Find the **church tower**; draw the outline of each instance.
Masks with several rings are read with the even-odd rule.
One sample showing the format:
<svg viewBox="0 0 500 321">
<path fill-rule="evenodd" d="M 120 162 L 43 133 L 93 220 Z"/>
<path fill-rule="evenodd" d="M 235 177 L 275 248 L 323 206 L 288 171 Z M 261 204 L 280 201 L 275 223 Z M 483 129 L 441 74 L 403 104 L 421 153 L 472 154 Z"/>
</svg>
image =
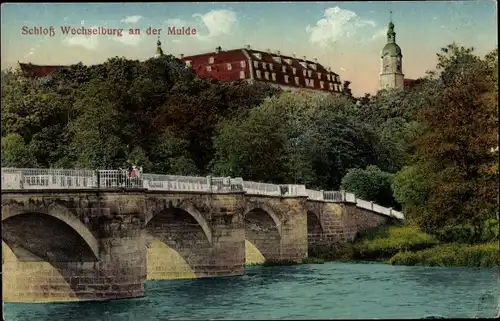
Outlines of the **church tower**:
<svg viewBox="0 0 500 321">
<path fill-rule="evenodd" d="M 388 26 L 387 37 L 387 43 L 382 51 L 381 60 L 380 87 L 380 89 L 398 88 L 402 89 L 404 85 L 404 76 L 402 68 L 402 55 L 400 47 L 396 43 L 396 34 L 394 30 L 394 25 L 392 21 L 392 11 L 391 13 L 391 19 Z"/>
<path fill-rule="evenodd" d="M 160 37 L 158 36 L 156 52 L 155 57 L 156 58 L 163 56 L 164 56 L 163 49 L 162 51 Z"/>
</svg>

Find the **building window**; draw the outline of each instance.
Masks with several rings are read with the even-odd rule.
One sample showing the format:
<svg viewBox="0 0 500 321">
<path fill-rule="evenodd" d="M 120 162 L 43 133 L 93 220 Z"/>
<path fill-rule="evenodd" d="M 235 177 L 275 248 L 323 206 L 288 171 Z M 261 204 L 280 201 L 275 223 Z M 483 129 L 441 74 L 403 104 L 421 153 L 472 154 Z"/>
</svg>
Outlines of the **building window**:
<svg viewBox="0 0 500 321">
<path fill-rule="evenodd" d="M 264 61 L 262 64 L 262 68 L 265 70 L 267 65 Z"/>
<path fill-rule="evenodd" d="M 314 87 L 314 79 L 310 79 L 309 82 L 310 87 Z"/>
<path fill-rule="evenodd" d="M 330 75 L 331 74 L 327 74 L 327 80 L 330 81 L 331 80 Z"/>
<path fill-rule="evenodd" d="M 261 71 L 259 70 L 256 71 L 257 78 L 261 78 Z"/>
<path fill-rule="evenodd" d="M 296 73 L 296 68 L 292 68 L 292 71 L 295 76 Z"/>
<path fill-rule="evenodd" d="M 303 71 L 303 75 L 305 78 L 307 74 L 307 70 L 304 69 Z"/>
<path fill-rule="evenodd" d="M 258 61 L 254 61 L 253 64 L 254 62 L 254 67 L 257 68 L 258 68 Z"/>
<path fill-rule="evenodd" d="M 336 76 L 336 80 L 339 84 L 340 82 L 340 77 L 338 76 Z"/>
<path fill-rule="evenodd" d="M 299 85 L 299 77 L 295 77 L 294 80 L 295 80 L 295 84 L 298 85 Z"/>
<path fill-rule="evenodd" d="M 273 68 L 273 64 L 271 63 L 269 63 L 269 68 L 272 72 Z"/>
<path fill-rule="evenodd" d="M 240 64 L 241 68 L 245 68 L 246 66 L 246 62 L 245 61 L 241 61 Z"/>
<path fill-rule="evenodd" d="M 285 83 L 289 83 L 289 76 L 288 75 L 284 75 L 284 77 Z"/>
<path fill-rule="evenodd" d="M 322 81 L 320 81 L 320 88 L 323 89 L 324 89 L 324 82 Z"/>
<path fill-rule="evenodd" d="M 227 70 L 232 70 L 232 66 L 231 63 L 228 63 L 227 66 Z"/>
<path fill-rule="evenodd" d="M 209 59 L 209 63 L 212 64 L 214 63 L 214 57 L 210 57 Z"/>
<path fill-rule="evenodd" d="M 306 78 L 305 81 L 305 85 L 308 86 L 309 86 L 309 79 Z"/>
<path fill-rule="evenodd" d="M 260 60 L 262 57 L 260 53 L 253 53 L 254 57 L 255 57 Z"/>
<path fill-rule="evenodd" d="M 334 87 L 334 91 L 338 91 L 338 86 L 335 82 Z"/>
<path fill-rule="evenodd" d="M 329 83 L 329 90 L 333 91 L 334 89 L 333 88 L 333 84 L 331 83 Z"/>
<path fill-rule="evenodd" d="M 308 77 L 311 78 L 312 76 L 312 71 L 310 70 L 308 70 Z"/>
<path fill-rule="evenodd" d="M 192 67 L 192 62 L 190 60 L 186 60 L 188 61 L 185 61 L 186 67 Z"/>
<path fill-rule="evenodd" d="M 318 75 L 318 79 L 321 79 L 321 73 L 318 72 L 317 75 Z"/>
<path fill-rule="evenodd" d="M 282 69 L 283 73 L 286 73 L 286 66 L 282 66 Z"/>
<path fill-rule="evenodd" d="M 244 71 L 240 71 L 240 79 L 245 79 L 245 72 Z"/>
<path fill-rule="evenodd" d="M 269 80 L 269 72 L 266 71 L 264 74 L 265 75 L 265 79 L 268 80 Z"/>
<path fill-rule="evenodd" d="M 277 74 L 273 73 L 270 75 L 272 76 L 272 80 L 275 81 L 276 81 L 276 75 Z"/>
<path fill-rule="evenodd" d="M 209 73 L 210 72 L 212 71 L 211 66 L 207 66 L 206 69 Z"/>
<path fill-rule="evenodd" d="M 292 60 L 290 59 L 284 59 L 285 62 L 289 65 L 291 65 L 292 64 Z"/>
</svg>

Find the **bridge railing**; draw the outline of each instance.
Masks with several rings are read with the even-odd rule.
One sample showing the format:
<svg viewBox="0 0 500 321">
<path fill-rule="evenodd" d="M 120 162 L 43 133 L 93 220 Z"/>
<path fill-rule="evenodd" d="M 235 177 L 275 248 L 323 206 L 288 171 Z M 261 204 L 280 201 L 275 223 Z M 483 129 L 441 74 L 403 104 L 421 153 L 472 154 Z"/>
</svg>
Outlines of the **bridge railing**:
<svg viewBox="0 0 500 321">
<path fill-rule="evenodd" d="M 97 175 L 96 171 L 83 169 L 52 169 L 2 168 L 1 172 L 2 176 L 2 189 L 46 189 L 69 188 L 78 189 L 93 188 L 97 188 Z"/>
<path fill-rule="evenodd" d="M 1 189 L 78 189 L 101 188 L 145 188 L 151 190 L 167 191 L 223 193 L 240 191 L 250 195 L 255 195 L 285 197 L 291 197 L 302 196 L 312 200 L 331 202 L 349 202 L 354 203 L 359 207 L 384 215 L 404 219 L 403 213 L 361 199 L 357 199 L 354 194 L 343 191 L 322 191 L 307 189 L 305 185 L 296 185 L 292 184 L 284 185 L 246 181 L 241 178 L 221 177 L 201 177 L 137 173 L 137 177 L 130 177 L 127 170 L 99 170 L 77 169 L 38 169 L 16 168 L 1 168 Z"/>
</svg>

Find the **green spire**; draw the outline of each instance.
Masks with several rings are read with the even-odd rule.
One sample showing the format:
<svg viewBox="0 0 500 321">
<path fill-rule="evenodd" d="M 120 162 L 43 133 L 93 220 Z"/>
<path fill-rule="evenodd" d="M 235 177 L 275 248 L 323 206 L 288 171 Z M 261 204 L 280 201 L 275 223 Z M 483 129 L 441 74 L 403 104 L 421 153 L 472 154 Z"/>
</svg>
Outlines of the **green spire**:
<svg viewBox="0 0 500 321">
<path fill-rule="evenodd" d="M 396 41 L 396 34 L 394 31 L 394 27 L 395 27 L 392 21 L 392 11 L 390 11 L 390 22 L 388 26 L 387 37 L 387 42 L 390 43 L 395 43 Z"/>
<path fill-rule="evenodd" d="M 158 35 L 157 47 L 156 52 L 156 56 L 162 56 L 164 55 L 162 50 L 161 45 L 160 37 Z"/>
</svg>

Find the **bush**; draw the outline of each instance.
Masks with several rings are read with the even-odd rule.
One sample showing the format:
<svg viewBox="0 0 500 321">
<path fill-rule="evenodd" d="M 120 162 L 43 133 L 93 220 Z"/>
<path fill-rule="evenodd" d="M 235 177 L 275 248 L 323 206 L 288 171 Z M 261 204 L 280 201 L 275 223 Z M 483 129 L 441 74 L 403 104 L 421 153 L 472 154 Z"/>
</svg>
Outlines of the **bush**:
<svg viewBox="0 0 500 321">
<path fill-rule="evenodd" d="M 500 256 L 499 247 L 497 242 L 492 242 L 485 244 L 472 245 L 458 244 L 444 244 L 435 246 L 435 247 L 416 252 L 404 251 L 398 253 L 388 260 L 388 263 L 395 265 L 418 265 L 441 266 L 452 267 L 452 266 L 475 267 L 496 267 L 500 266 Z"/>
<path fill-rule="evenodd" d="M 381 259 L 388 258 L 401 251 L 416 251 L 426 249 L 440 243 L 432 236 L 427 234 L 412 226 L 406 227 L 390 227 L 380 235 L 372 239 L 366 238 L 361 239 L 353 245 L 354 255 L 355 259 Z"/>
<path fill-rule="evenodd" d="M 358 198 L 376 203 L 388 207 L 392 207 L 396 205 L 393 195 L 391 185 L 391 174 L 381 171 L 377 166 L 371 165 L 365 168 L 365 170 L 357 168 L 351 168 L 343 178 L 341 184 L 342 189 L 355 194 Z"/>
<path fill-rule="evenodd" d="M 435 232 L 435 236 L 441 241 L 447 243 L 462 243 L 469 244 L 484 243 L 496 240 L 498 240 L 499 233 L 498 220 L 494 219 L 489 219 L 475 226 L 471 224 L 452 226 L 446 227 Z"/>
</svg>

